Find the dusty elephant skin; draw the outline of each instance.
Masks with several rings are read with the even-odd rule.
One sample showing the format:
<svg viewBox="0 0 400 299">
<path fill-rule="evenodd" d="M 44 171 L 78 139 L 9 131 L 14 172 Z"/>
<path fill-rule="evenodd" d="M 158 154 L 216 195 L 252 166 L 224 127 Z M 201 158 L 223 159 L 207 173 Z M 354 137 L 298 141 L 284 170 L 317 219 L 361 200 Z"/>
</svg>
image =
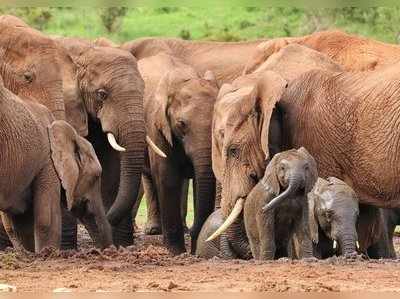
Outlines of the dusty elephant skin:
<svg viewBox="0 0 400 299">
<path fill-rule="evenodd" d="M 4 87 L 1 81 L 0 86 L 0 150 L 1 154 L 0 183 L 0 203 L 1 217 L 4 227 L 13 246 L 18 250 L 30 250 L 38 252 L 46 247 L 52 247 L 59 248 L 60 242 L 61 221 L 60 202 L 60 184 L 50 157 L 50 148 L 46 126 L 52 117 L 45 107 L 33 103 L 26 104 Z"/>
<path fill-rule="evenodd" d="M 64 121 L 55 121 L 49 110 L 41 104 L 26 100 L 24 102 L 9 91 L 1 83 L 1 138 L 1 146 L 2 160 L 1 177 L 12 181 L 0 181 L 2 221 L 13 246 L 18 250 L 24 249 L 38 252 L 47 247 L 60 248 L 61 232 L 60 189 L 60 180 L 65 190 L 68 209 L 73 211 L 77 209 L 81 210 L 82 219 L 92 221 L 92 226 L 90 232 L 94 240 L 104 247 L 111 245 L 111 230 L 105 215 L 100 194 L 94 187 L 101 174 L 101 168 L 93 149 L 89 143 L 77 134 L 73 128 Z M 18 152 L 18 159 L 14 158 Z"/>
<path fill-rule="evenodd" d="M 30 99 L 46 106 L 52 113 L 56 119 L 65 119 L 64 105 L 62 95 L 62 80 L 58 55 L 59 48 L 53 41 L 38 31 L 31 28 L 21 20 L 13 16 L 9 16 L 5 15 L 0 17 L 0 46 L 1 62 L 0 73 L 3 79 L 5 87 L 21 97 L 23 99 Z M 4 248 L 10 245 L 8 238 L 3 228 L 0 229 L 0 248 Z"/>
<path fill-rule="evenodd" d="M 313 189 L 308 195 L 309 205 L 309 220 L 311 235 L 314 245 L 314 255 L 319 258 L 326 258 L 333 255 L 336 251 L 340 255 L 350 255 L 355 253 L 358 241 L 358 237 L 356 227 L 359 214 L 358 200 L 355 193 L 345 182 L 333 177 L 326 178 L 326 180 L 319 177 Z"/>
<path fill-rule="evenodd" d="M 85 40 L 69 38 L 58 38 L 58 43 L 62 45 L 73 61 L 63 64 L 64 81 L 68 82 L 64 91 L 67 119 L 82 135 L 86 135 L 95 150 L 103 169 L 101 182 L 101 191 L 107 213 L 107 217 L 113 228 L 113 239 L 115 245 L 127 246 L 133 244 L 133 237 L 131 211 L 139 191 L 141 174 L 144 162 L 145 136 L 143 104 L 144 82 L 138 71 L 136 60 L 131 54 L 125 51 L 109 47 L 98 47 Z M 68 219 L 71 223 L 67 227 L 64 233 L 67 237 L 64 243 L 67 248 L 76 247 L 76 224 L 73 219 Z"/>
<path fill-rule="evenodd" d="M 341 66 L 347 71 L 361 71 L 382 69 L 386 66 L 396 63 L 400 58 L 400 46 L 381 42 L 375 40 L 353 35 L 340 31 L 330 31 L 328 30 L 314 33 L 303 37 L 280 38 L 276 38 L 259 44 L 253 55 L 246 65 L 244 73 L 247 74 L 251 73 L 267 60 L 272 54 L 277 53 L 288 45 L 295 44 L 304 46 L 322 53 L 326 55 Z"/>
<path fill-rule="evenodd" d="M 53 115 L 55 119 L 65 119 L 65 110 L 63 101 L 61 67 L 59 59 L 59 49 L 55 42 L 38 31 L 31 28 L 22 21 L 15 17 L 11 16 L 0 16 L 0 49 L 2 57 L 1 65 L 8 67 L 6 68 L 10 73 L 4 73 L 5 68 L 1 67 L 1 75 L 3 78 L 5 87 L 22 98 L 31 98 L 47 107 Z"/>
<path fill-rule="evenodd" d="M 182 218 L 180 206 L 181 194 L 186 178 L 193 178 L 194 183 L 195 215 L 194 223 L 191 230 L 192 252 L 195 252 L 197 237 L 203 224 L 214 208 L 215 186 L 215 179 L 211 165 L 211 133 L 212 113 L 218 89 L 214 76 L 209 72 L 201 76 L 192 68 L 178 59 L 166 54 L 160 54 L 139 61 L 139 69 L 146 83 L 145 106 L 146 132 L 162 151 L 166 154 L 167 158 L 161 157 L 149 148 L 149 162 L 151 175 L 145 174 L 145 184 L 150 185 L 156 196 L 160 205 L 162 228 L 165 244 L 172 253 L 177 254 L 185 252 Z"/>
<path fill-rule="evenodd" d="M 227 234 L 224 233 L 214 239 L 210 241 L 207 241 L 217 230 L 223 224 L 224 220 L 221 209 L 216 209 L 208 218 L 204 224 L 199 234 L 197 241 L 196 251 L 196 255 L 203 258 L 209 259 L 213 257 L 220 257 L 224 259 L 234 259 L 238 257 L 232 248 L 228 238 Z"/>
<path fill-rule="evenodd" d="M 265 40 L 259 40 L 247 42 L 218 42 L 196 41 L 186 41 L 181 39 L 169 38 L 141 38 L 122 44 L 121 48 L 128 51 L 138 59 L 149 57 L 160 53 L 164 53 L 180 59 L 185 63 L 195 68 L 201 75 L 207 71 L 212 71 L 217 79 L 218 85 L 231 82 L 241 75 L 249 57 L 256 53 L 256 47 Z"/>
<path fill-rule="evenodd" d="M 291 150 L 275 155 L 267 167 L 264 176 L 247 197 L 244 207 L 244 217 L 246 232 L 249 239 L 251 250 L 255 259 L 266 260 L 289 256 L 288 249 L 289 241 L 295 232 L 300 244 L 300 258 L 305 258 L 312 257 L 312 244 L 309 236 L 308 223 L 309 219 L 308 214 L 308 206 L 307 195 L 311 190 L 317 179 L 317 167 L 315 161 L 305 148 L 301 148 L 297 150 Z"/>
<path fill-rule="evenodd" d="M 285 49 L 273 57 L 262 66 L 259 71 L 252 74 L 239 77 L 230 84 L 226 84 L 221 87 L 217 102 L 214 111 L 212 139 L 213 137 L 213 169 L 217 179 L 221 183 L 222 189 L 221 205 L 225 219 L 230 214 L 237 201 L 241 198 L 245 199 L 252 189 L 264 174 L 266 164 L 274 155 L 282 150 L 283 136 L 282 126 L 283 116 L 280 107 L 276 104 L 280 99 L 290 81 L 303 72 L 315 68 L 328 69 L 334 71 L 341 71 L 340 67 L 322 54 L 304 47 L 294 45 Z M 243 247 L 233 244 L 237 251 L 246 255 L 249 249 L 247 239 L 244 232 L 244 227 L 240 217 L 235 223 L 231 233 L 226 231 L 232 240 L 239 239 Z M 283 76 L 275 74 L 275 70 L 282 72 Z"/>
</svg>

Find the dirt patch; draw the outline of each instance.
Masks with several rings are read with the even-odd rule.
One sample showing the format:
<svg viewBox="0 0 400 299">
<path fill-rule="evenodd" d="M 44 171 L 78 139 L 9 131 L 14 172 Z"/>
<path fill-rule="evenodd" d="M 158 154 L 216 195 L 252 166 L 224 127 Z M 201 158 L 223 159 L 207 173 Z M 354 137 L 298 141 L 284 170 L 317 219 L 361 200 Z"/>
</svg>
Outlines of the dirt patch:
<svg viewBox="0 0 400 299">
<path fill-rule="evenodd" d="M 51 291 L 57 288 L 67 288 L 73 291 L 205 291 L 274 291 L 281 292 L 304 291 L 327 291 L 331 292 L 364 290 L 379 291 L 400 291 L 397 281 L 400 274 L 400 260 L 388 261 L 383 260 L 367 261 L 360 258 L 349 260 L 334 258 L 322 261 L 296 261 L 285 259 L 272 262 L 244 261 L 237 260 L 227 261 L 219 259 L 205 260 L 186 254 L 175 257 L 170 256 L 162 245 L 161 237 L 138 234 L 136 238 L 136 245 L 118 250 L 113 248 L 102 251 L 92 248 L 89 239 L 83 240 L 80 251 L 66 251 L 62 252 L 47 250 L 38 255 L 20 255 L 12 251 L 0 252 L 0 282 L 16 286 L 18 291 Z M 400 246 L 400 239 L 396 239 L 396 246 Z"/>
</svg>

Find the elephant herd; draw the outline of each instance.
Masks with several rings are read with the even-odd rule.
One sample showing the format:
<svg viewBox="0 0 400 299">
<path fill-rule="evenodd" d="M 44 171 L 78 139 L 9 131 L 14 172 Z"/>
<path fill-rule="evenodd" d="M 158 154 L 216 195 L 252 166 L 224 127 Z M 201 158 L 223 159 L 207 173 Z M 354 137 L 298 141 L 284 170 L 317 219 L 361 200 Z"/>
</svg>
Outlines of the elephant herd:
<svg viewBox="0 0 400 299">
<path fill-rule="evenodd" d="M 248 259 L 309 258 L 325 258 L 335 255 L 353 256 L 361 253 L 373 258 L 395 258 L 393 235 L 396 225 L 400 223 L 400 135 L 400 46 L 387 44 L 337 31 L 323 31 L 306 36 L 235 43 L 199 42 L 168 38 L 144 38 L 118 45 L 104 38 L 90 40 L 45 35 L 13 16 L 0 16 L 0 239 L 0 250 L 12 245 L 17 250 L 39 252 L 46 247 L 77 249 L 77 222 L 83 223 L 97 247 L 133 245 L 134 221 L 143 193 L 147 201 L 148 217 L 145 234 L 163 234 L 164 244 L 173 255 L 185 252 L 186 207 L 189 180 L 193 179 L 194 221 L 190 229 L 191 253 L 207 258 L 215 257 Z"/>
</svg>

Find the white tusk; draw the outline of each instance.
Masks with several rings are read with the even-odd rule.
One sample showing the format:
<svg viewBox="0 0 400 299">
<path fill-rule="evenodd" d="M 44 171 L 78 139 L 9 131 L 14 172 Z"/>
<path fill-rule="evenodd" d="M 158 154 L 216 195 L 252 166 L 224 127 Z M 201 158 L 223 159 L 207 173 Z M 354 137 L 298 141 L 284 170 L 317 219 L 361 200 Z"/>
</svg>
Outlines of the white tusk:
<svg viewBox="0 0 400 299">
<path fill-rule="evenodd" d="M 337 249 L 337 242 L 335 239 L 333 242 L 333 249 L 337 250 L 335 249 Z"/>
<path fill-rule="evenodd" d="M 148 144 L 156 154 L 160 156 L 160 157 L 167 158 L 167 155 L 158 147 L 156 145 L 147 134 L 146 139 L 146 140 Z"/>
<path fill-rule="evenodd" d="M 360 246 L 359 241 L 356 241 L 356 246 L 358 250 L 360 250 Z"/>
<path fill-rule="evenodd" d="M 126 151 L 126 149 L 118 144 L 113 134 L 111 133 L 107 133 L 107 138 L 112 148 L 117 151 L 122 152 Z"/>
<path fill-rule="evenodd" d="M 244 198 L 240 198 L 236 203 L 230 214 L 222 225 L 208 238 L 207 238 L 206 242 L 212 241 L 213 240 L 222 234 L 236 219 L 240 214 L 243 208 L 244 204 Z"/>
</svg>

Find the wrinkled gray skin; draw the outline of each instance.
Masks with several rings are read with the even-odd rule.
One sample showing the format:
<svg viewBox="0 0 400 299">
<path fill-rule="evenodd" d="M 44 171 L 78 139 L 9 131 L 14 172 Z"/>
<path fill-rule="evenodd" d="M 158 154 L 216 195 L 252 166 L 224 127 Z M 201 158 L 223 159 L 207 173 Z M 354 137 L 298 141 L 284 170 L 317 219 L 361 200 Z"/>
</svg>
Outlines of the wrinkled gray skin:
<svg viewBox="0 0 400 299">
<path fill-rule="evenodd" d="M 70 38 L 57 38 L 57 42 L 67 52 L 71 59 L 62 64 L 64 87 L 64 96 L 67 121 L 83 136 L 91 143 L 94 148 L 103 169 L 101 184 L 101 191 L 108 219 L 113 228 L 113 241 L 115 245 L 129 246 L 133 244 L 133 236 L 131 212 L 139 192 L 141 176 L 144 162 L 145 142 L 145 134 L 143 104 L 144 82 L 138 70 L 136 59 L 126 51 L 110 47 L 100 47 L 82 39 Z M 64 217 L 63 248 L 75 248 L 77 243 L 76 220 L 68 216 Z M 126 152 L 117 152 L 110 146 L 105 133 L 112 133 L 115 137 L 118 144 L 125 148 Z"/>
<path fill-rule="evenodd" d="M 319 177 L 312 191 L 308 194 L 309 208 L 309 220 L 311 236 L 314 244 L 314 256 L 318 258 L 326 258 L 335 254 L 332 241 L 337 240 L 337 247 L 336 254 L 343 255 L 349 255 L 356 254 L 356 244 L 358 237 L 356 227 L 359 214 L 359 210 L 357 197 L 355 193 L 345 182 L 333 177 L 330 177 L 326 180 Z"/>
<path fill-rule="evenodd" d="M 305 148 L 287 151 L 276 154 L 267 167 L 264 176 L 261 180 L 253 189 L 247 197 L 244 208 L 244 219 L 246 231 L 249 240 L 252 253 L 255 259 L 266 260 L 276 259 L 289 256 L 288 249 L 289 241 L 295 232 L 300 244 L 300 258 L 307 258 L 312 257 L 312 244 L 309 233 L 308 224 L 308 204 L 307 195 L 311 190 L 317 179 L 317 166 L 313 157 L 309 154 Z"/>
<path fill-rule="evenodd" d="M 195 254 L 200 257 L 209 259 L 216 256 L 227 259 L 234 259 L 239 257 L 235 252 L 230 243 L 227 235 L 223 234 L 215 239 L 207 242 L 205 241 L 223 224 L 224 220 L 221 209 L 216 209 L 208 218 L 204 224 L 199 234 L 197 241 L 197 245 Z"/>
</svg>

